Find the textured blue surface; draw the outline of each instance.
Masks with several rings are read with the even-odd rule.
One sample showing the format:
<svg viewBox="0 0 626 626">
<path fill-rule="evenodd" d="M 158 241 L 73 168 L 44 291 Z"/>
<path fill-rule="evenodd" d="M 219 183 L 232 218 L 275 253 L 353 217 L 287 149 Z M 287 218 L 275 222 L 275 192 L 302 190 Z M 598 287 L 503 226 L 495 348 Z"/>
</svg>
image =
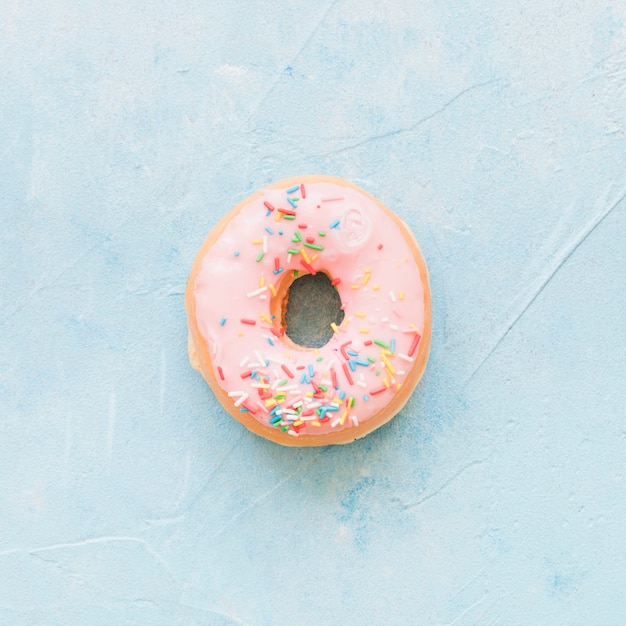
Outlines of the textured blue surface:
<svg viewBox="0 0 626 626">
<path fill-rule="evenodd" d="M 339 0 L 330 3 L 202 2 L 42 2 L 3 0 L 0 10 L 0 613 L 1 624 L 244 624 L 248 625 L 391 624 L 626 624 L 626 348 L 626 10 L 622 2 L 487 1 Z M 299 173 L 326 173 L 351 179 L 394 209 L 414 229 L 429 264 L 434 298 L 434 338 L 428 371 L 406 409 L 388 426 L 347 448 L 282 449 L 249 433 L 227 416 L 187 360 L 183 290 L 195 252 L 212 226 L 234 204 L 262 184 Z"/>
</svg>

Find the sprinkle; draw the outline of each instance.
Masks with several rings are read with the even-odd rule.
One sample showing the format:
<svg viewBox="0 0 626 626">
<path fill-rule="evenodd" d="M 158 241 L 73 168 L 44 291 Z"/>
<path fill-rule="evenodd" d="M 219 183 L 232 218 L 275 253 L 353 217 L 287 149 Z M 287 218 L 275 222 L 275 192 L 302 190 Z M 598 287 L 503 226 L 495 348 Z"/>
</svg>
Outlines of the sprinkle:
<svg viewBox="0 0 626 626">
<path fill-rule="evenodd" d="M 349 356 L 347 352 L 346 351 L 346 346 L 350 345 L 353 341 L 348 341 L 346 342 L 340 346 L 340 351 L 343 357 L 347 360 L 349 360 Z"/>
<path fill-rule="evenodd" d="M 370 390 L 370 394 L 372 395 L 376 395 L 386 391 L 387 387 L 383 385 L 374 389 Z"/>
<path fill-rule="evenodd" d="M 408 362 L 413 362 L 414 360 L 414 358 L 410 357 L 409 356 L 402 353 L 398 353 L 398 355 L 397 355 L 399 358 Z"/>
<path fill-rule="evenodd" d="M 360 289 L 360 285 L 356 284 L 351 284 L 351 288 L 355 290 L 356 290 Z"/>
<path fill-rule="evenodd" d="M 374 343 L 377 345 L 385 349 L 388 349 L 389 347 L 387 344 L 375 338 Z"/>
<path fill-rule="evenodd" d="M 268 286 L 264 286 L 247 294 L 247 297 L 254 297 L 263 293 L 268 290 Z"/>
<path fill-rule="evenodd" d="M 383 248 L 383 244 L 379 244 L 377 247 L 379 251 L 380 250 Z"/>
<path fill-rule="evenodd" d="M 265 227 L 265 231 L 269 233 L 267 234 L 273 235 L 274 233 L 274 231 L 270 228 L 269 227 Z"/>
<path fill-rule="evenodd" d="M 295 220 L 295 214 L 293 215 L 289 214 L 285 214 L 284 217 L 284 219 L 292 221 Z"/>
<path fill-rule="evenodd" d="M 249 356 L 245 356 L 239 364 L 239 367 L 243 367 L 247 364 L 249 360 Z"/>
<path fill-rule="evenodd" d="M 396 302 L 396 298 L 394 293 L 393 291 L 389 291 L 388 294 L 390 298 L 394 303 Z"/>
<path fill-rule="evenodd" d="M 400 300 L 404 300 L 404 291 L 400 291 L 398 295 Z"/>
<path fill-rule="evenodd" d="M 257 240 L 253 240 L 250 242 L 254 245 L 259 245 L 263 243 L 263 240 L 261 239 L 255 239 Z"/>
<path fill-rule="evenodd" d="M 255 356 L 256 356 L 258 361 L 261 366 L 265 366 L 269 365 L 265 358 L 262 357 L 258 350 L 254 350 Z"/>
<path fill-rule="evenodd" d="M 311 263 L 311 260 L 308 255 L 305 249 L 303 247 L 301 250 L 300 248 L 300 253 L 308 265 L 309 264 Z"/>
<path fill-rule="evenodd" d="M 421 338 L 420 334 L 416 333 L 411 345 L 411 346 L 408 352 L 408 356 L 412 356 L 415 352 Z"/>
<path fill-rule="evenodd" d="M 332 384 L 333 388 L 338 389 L 337 378 L 336 372 L 335 371 L 332 367 L 330 371 L 331 373 Z"/>
<path fill-rule="evenodd" d="M 295 231 L 293 236 L 292 238 L 292 242 L 298 243 L 302 241 L 302 238 L 299 232 L 297 231 Z"/>
<path fill-rule="evenodd" d="M 247 393 L 245 393 L 235 401 L 234 406 L 238 407 L 244 403 L 242 402 L 245 402 L 249 396 L 249 394 Z"/>
<path fill-rule="evenodd" d="M 369 346 L 373 344 L 373 341 L 372 340 L 368 340 L 364 342 L 364 346 Z"/>
<path fill-rule="evenodd" d="M 352 415 L 350 418 L 352 422 L 355 427 L 358 427 L 359 424 L 358 419 L 356 415 Z"/>
<path fill-rule="evenodd" d="M 344 199 L 344 197 L 340 196 L 335 196 L 337 197 L 331 197 L 323 198 L 322 197 L 321 202 L 326 202 L 343 201 Z"/>
<path fill-rule="evenodd" d="M 218 366 L 218 372 L 221 380 L 225 380 L 222 367 Z"/>
<path fill-rule="evenodd" d="M 300 185 L 296 185 L 286 190 L 287 195 L 288 194 L 290 194 L 294 193 L 300 189 Z"/>
<path fill-rule="evenodd" d="M 296 215 L 295 211 L 288 209 L 280 208 L 279 207 L 278 212 L 284 216 L 294 216 Z"/>
<path fill-rule="evenodd" d="M 246 370 L 246 371 L 240 374 L 240 376 L 242 379 L 246 378 L 251 377 L 252 373 L 252 371 L 250 370 Z"/>
<path fill-rule="evenodd" d="M 366 269 L 365 271 L 365 275 L 362 281 L 362 284 L 365 285 L 367 284 L 371 276 L 371 271 L 370 269 Z"/>
<path fill-rule="evenodd" d="M 353 385 L 354 383 L 347 364 L 346 363 L 342 363 L 342 367 L 346 377 L 350 385 Z"/>
<path fill-rule="evenodd" d="M 330 228 L 333 229 L 337 228 L 339 226 L 340 222 L 340 220 L 338 219 L 336 220 L 330 224 Z"/>
<path fill-rule="evenodd" d="M 276 296 L 277 294 L 275 286 L 272 284 L 269 285 L 269 286 L 271 293 L 272 291 L 273 296 Z"/>
<path fill-rule="evenodd" d="M 274 211 L 275 209 L 275 207 L 267 201 L 266 202 L 265 200 L 264 205 L 269 211 Z"/>
<path fill-rule="evenodd" d="M 299 250 L 294 248 L 288 248 L 287 252 L 291 255 L 295 255 L 299 254 Z"/>
<path fill-rule="evenodd" d="M 370 329 L 368 328 L 361 328 L 360 327 L 359 332 L 365 334 L 370 332 Z"/>
<path fill-rule="evenodd" d="M 383 355 L 382 353 L 381 358 L 385 366 L 390 372 L 392 375 L 396 372 L 395 368 L 384 354 Z"/>
<path fill-rule="evenodd" d="M 244 402 L 245 403 L 242 403 L 241 407 L 247 411 L 253 414 L 256 414 L 257 412 L 258 411 L 254 409 L 248 405 Z"/>
<path fill-rule="evenodd" d="M 260 262 L 263 258 L 265 254 L 266 253 L 262 252 L 257 256 L 256 261 L 257 263 Z"/>
<path fill-rule="evenodd" d="M 224 317 L 222 318 L 221 318 L 220 322 L 220 326 L 224 326 L 225 322 L 226 324 L 227 319 L 228 318 Z"/>
<path fill-rule="evenodd" d="M 395 339 L 391 339 L 390 344 L 390 349 L 391 355 L 395 355 L 396 350 L 395 349 L 395 343 L 396 345 Z"/>
<path fill-rule="evenodd" d="M 298 224 L 298 228 L 303 230 L 308 228 L 308 225 L 303 223 L 299 223 L 301 224 Z"/>
<path fill-rule="evenodd" d="M 326 236 L 326 232 L 322 231 L 319 231 L 318 234 L 320 237 L 324 237 Z"/>
<path fill-rule="evenodd" d="M 239 251 L 235 251 L 234 254 L 235 257 L 238 257 L 240 255 Z"/>
<path fill-rule="evenodd" d="M 308 247 L 308 248 L 320 251 L 321 251 L 325 250 L 323 246 L 306 241 L 304 244 L 304 246 Z"/>
<path fill-rule="evenodd" d="M 367 357 L 367 359 L 370 364 L 374 364 L 375 363 L 375 359 L 372 357 Z M 369 342 L 371 346 L 371 344 L 373 342 Z"/>
<path fill-rule="evenodd" d="M 310 264 L 303 260 L 300 260 L 301 264 L 313 275 L 316 275 L 317 272 L 316 271 Z"/>
<path fill-rule="evenodd" d="M 331 285 L 334 286 L 338 285 L 341 281 L 340 278 L 336 278 L 331 281 Z"/>
<path fill-rule="evenodd" d="M 380 286 L 379 285 L 375 285 L 371 288 L 375 291 L 379 290 L 380 288 Z"/>
<path fill-rule="evenodd" d="M 243 391 L 232 391 L 227 393 L 228 397 L 237 397 L 245 395 L 245 392 Z"/>
<path fill-rule="evenodd" d="M 256 320 L 245 318 L 240 319 L 241 323 L 249 325 L 256 325 Z"/>
<path fill-rule="evenodd" d="M 297 208 L 297 205 L 292 198 L 287 198 L 287 200 L 289 203 L 294 209 Z M 295 213 L 292 214 L 295 215 Z"/>
<path fill-rule="evenodd" d="M 301 184 L 300 187 L 300 192 L 303 199 L 307 198 L 306 197 L 306 191 L 304 185 L 305 184 Z"/>
</svg>

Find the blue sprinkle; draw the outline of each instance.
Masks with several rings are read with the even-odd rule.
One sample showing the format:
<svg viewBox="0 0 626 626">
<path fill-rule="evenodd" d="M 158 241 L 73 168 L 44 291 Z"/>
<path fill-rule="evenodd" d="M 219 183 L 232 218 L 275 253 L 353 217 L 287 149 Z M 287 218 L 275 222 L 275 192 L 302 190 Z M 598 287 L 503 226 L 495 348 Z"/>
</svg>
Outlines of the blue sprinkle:
<svg viewBox="0 0 626 626">
<path fill-rule="evenodd" d="M 390 344 L 390 351 L 394 356 L 395 352 L 395 339 L 391 339 Z"/>
<path fill-rule="evenodd" d="M 358 352 L 355 351 L 350 349 L 346 349 L 346 351 L 349 355 L 354 356 L 358 356 Z"/>
<path fill-rule="evenodd" d="M 314 369 L 312 365 L 310 363 L 308 366 L 309 377 L 314 377 Z"/>
<path fill-rule="evenodd" d="M 278 234 L 282 236 L 283 235 L 283 231 L 281 229 L 280 231 L 279 229 Z"/>
<path fill-rule="evenodd" d="M 240 255 L 239 251 L 235 251 L 234 254 L 235 257 L 238 257 Z"/>
<path fill-rule="evenodd" d="M 270 424 L 274 425 L 281 421 L 281 415 L 273 417 L 270 421 Z"/>
<path fill-rule="evenodd" d="M 249 412 L 248 409 L 247 409 L 244 407 L 240 407 L 240 412 Z"/>
<path fill-rule="evenodd" d="M 226 324 L 227 319 L 228 318 L 224 317 L 220 320 L 220 326 L 224 326 L 225 322 Z"/>
<path fill-rule="evenodd" d="M 351 371 L 355 371 L 356 370 L 356 366 L 354 360 L 352 359 L 351 358 L 348 362 L 349 368 L 350 366 Z"/>
<path fill-rule="evenodd" d="M 363 400 L 367 402 L 368 400 L 369 402 L 369 395 L 365 394 L 363 397 Z"/>
<path fill-rule="evenodd" d="M 345 391 L 342 390 L 339 394 L 339 396 L 341 400 L 345 399 L 346 394 Z"/>
<path fill-rule="evenodd" d="M 299 190 L 300 189 L 300 185 L 296 185 L 286 190 L 286 193 L 289 194 L 293 193 Z"/>
<path fill-rule="evenodd" d="M 300 383 L 303 384 L 307 382 L 307 377 L 306 373 L 303 373 L 300 380 Z"/>
<path fill-rule="evenodd" d="M 270 215 L 271 213 L 272 212 L 268 209 L 266 213 L 266 217 Z"/>
<path fill-rule="evenodd" d="M 294 209 L 297 208 L 297 204 L 290 198 L 287 198 L 287 199 L 289 203 Z"/>
<path fill-rule="evenodd" d="M 340 221 L 341 220 L 337 219 L 330 225 L 330 228 L 333 229 L 338 227 L 340 223 Z"/>
<path fill-rule="evenodd" d="M 269 233 L 271 235 L 275 234 L 274 233 L 274 232 L 271 228 L 267 227 L 265 227 L 265 231 Z"/>
<path fill-rule="evenodd" d="M 331 412 L 337 412 L 341 409 L 340 408 L 332 405 L 327 406 L 321 407 L 321 408 L 325 409 L 326 412 L 330 411 Z"/>
<path fill-rule="evenodd" d="M 271 337 L 268 336 L 267 338 L 270 345 L 273 346 L 274 346 L 274 342 Z"/>
<path fill-rule="evenodd" d="M 279 270 L 273 270 L 273 272 L 275 275 L 279 274 L 285 270 L 282 268 L 277 269 Z"/>
</svg>

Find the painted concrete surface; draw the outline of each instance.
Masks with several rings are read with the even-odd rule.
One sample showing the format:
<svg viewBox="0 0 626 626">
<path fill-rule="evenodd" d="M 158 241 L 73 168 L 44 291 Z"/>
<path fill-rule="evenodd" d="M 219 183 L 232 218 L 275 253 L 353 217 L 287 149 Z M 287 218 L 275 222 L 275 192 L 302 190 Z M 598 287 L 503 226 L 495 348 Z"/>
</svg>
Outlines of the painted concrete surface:
<svg viewBox="0 0 626 626">
<path fill-rule="evenodd" d="M 244 624 L 248 625 L 389 624 L 626 624 L 626 349 L 626 10 L 621 2 L 453 0 L 449 2 L 342 0 L 330 2 L 42 2 L 3 0 L 0 10 L 0 613 L 1 624 Z M 196 248 L 227 209 L 261 185 L 299 173 L 326 173 L 350 179 L 392 207 L 414 229 L 429 264 L 434 298 L 434 340 L 427 374 L 405 410 L 390 424 L 353 446 L 321 449 L 282 449 L 249 433 L 227 416 L 187 361 L 183 290 Z"/>
</svg>

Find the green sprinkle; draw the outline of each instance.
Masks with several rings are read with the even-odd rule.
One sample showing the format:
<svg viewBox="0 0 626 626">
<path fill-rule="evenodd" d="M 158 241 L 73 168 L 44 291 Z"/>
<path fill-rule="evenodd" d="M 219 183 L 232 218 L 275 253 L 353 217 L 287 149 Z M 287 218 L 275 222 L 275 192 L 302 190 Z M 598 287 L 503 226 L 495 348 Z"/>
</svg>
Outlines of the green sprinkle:
<svg viewBox="0 0 626 626">
<path fill-rule="evenodd" d="M 318 362 L 321 362 L 323 359 L 323 357 L 319 357 L 315 360 Z"/>
<path fill-rule="evenodd" d="M 287 425 L 283 427 L 280 429 L 284 432 L 287 432 L 285 431 L 289 430 L 289 426 Z"/>
<path fill-rule="evenodd" d="M 388 349 L 389 346 L 385 343 L 379 340 L 375 339 L 374 342 L 376 344 L 381 347 L 385 349 Z"/>
<path fill-rule="evenodd" d="M 310 243 L 308 242 L 304 242 L 304 246 L 315 250 L 322 251 L 324 250 L 324 247 L 317 244 Z"/>
<path fill-rule="evenodd" d="M 302 238 L 298 231 L 296 231 L 295 230 L 294 235 L 291 241 L 297 243 L 301 242 L 302 240 Z"/>
<path fill-rule="evenodd" d="M 351 397 L 349 406 L 350 408 L 354 407 L 355 403 L 355 398 L 353 397 Z"/>
<path fill-rule="evenodd" d="M 256 261 L 256 262 L 260 262 L 263 258 L 265 253 L 263 252 L 262 252 L 257 256 Z"/>
<path fill-rule="evenodd" d="M 318 234 L 320 237 L 325 237 L 326 235 L 326 233 L 322 231 L 318 232 Z"/>
<path fill-rule="evenodd" d="M 380 374 L 380 370 L 376 370 L 375 373 L 376 376 L 379 376 Z"/>
<path fill-rule="evenodd" d="M 322 391 L 326 393 L 327 392 L 327 388 L 326 387 L 322 385 L 318 385 L 318 386 Z"/>
<path fill-rule="evenodd" d="M 299 254 L 299 250 L 292 248 L 288 248 L 287 253 L 288 251 L 288 254 L 296 255 Z"/>
<path fill-rule="evenodd" d="M 286 214 L 284 214 L 283 217 L 283 219 L 287 220 L 291 220 L 291 221 L 295 220 L 295 216 L 290 215 Z"/>
<path fill-rule="evenodd" d="M 299 274 L 299 271 L 297 270 L 293 270 L 293 276 L 297 278 Z"/>
<path fill-rule="evenodd" d="M 284 385 L 287 384 L 288 380 L 286 379 L 284 379 L 279 382 L 277 386 L 279 387 Z"/>
<path fill-rule="evenodd" d="M 372 357 L 367 357 L 367 360 L 371 363 L 375 363 L 375 359 Z"/>
</svg>

